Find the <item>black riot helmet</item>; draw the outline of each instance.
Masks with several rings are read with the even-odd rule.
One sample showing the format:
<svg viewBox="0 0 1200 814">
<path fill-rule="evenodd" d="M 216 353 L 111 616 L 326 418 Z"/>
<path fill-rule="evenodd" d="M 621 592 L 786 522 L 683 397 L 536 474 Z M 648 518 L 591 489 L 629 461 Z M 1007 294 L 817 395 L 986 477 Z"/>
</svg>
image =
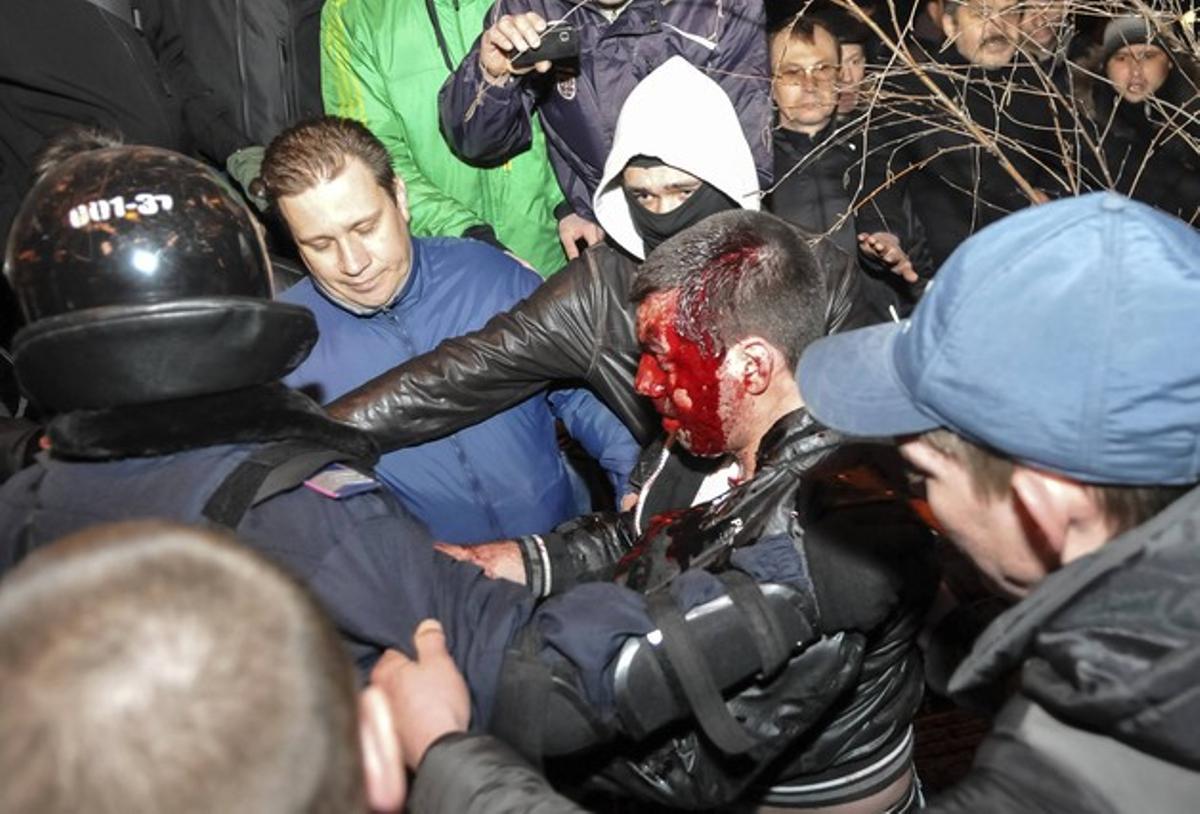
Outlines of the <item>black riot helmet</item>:
<svg viewBox="0 0 1200 814">
<path fill-rule="evenodd" d="M 221 392 L 274 381 L 293 369 L 309 353 L 318 333 L 308 309 L 271 301 L 270 264 L 250 213 L 207 167 L 184 156 L 158 148 L 135 146 L 94 150 L 74 156 L 47 173 L 28 194 L 11 230 L 3 268 L 28 323 L 13 339 L 17 375 L 26 393 L 44 407 L 59 412 L 162 401 Z"/>
</svg>

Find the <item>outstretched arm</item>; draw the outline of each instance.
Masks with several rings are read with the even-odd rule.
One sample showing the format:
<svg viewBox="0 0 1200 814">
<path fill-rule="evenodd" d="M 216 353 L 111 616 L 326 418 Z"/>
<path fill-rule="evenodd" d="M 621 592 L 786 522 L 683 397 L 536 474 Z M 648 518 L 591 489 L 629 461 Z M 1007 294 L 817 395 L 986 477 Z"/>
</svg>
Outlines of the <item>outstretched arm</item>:
<svg viewBox="0 0 1200 814">
<path fill-rule="evenodd" d="M 616 360 L 602 360 L 601 345 L 634 345 L 632 317 L 604 321 L 606 285 L 592 269 L 587 253 L 547 280 L 510 311 L 493 317 L 481 330 L 443 342 L 431 352 L 418 356 L 335 400 L 328 408 L 330 415 L 369 431 L 386 451 L 438 438 L 480 421 L 527 398 L 553 382 L 591 380 L 595 365 L 606 362 L 627 368 L 629 387 L 595 387 L 635 435 L 650 434 L 644 408 L 631 386 L 637 355 L 632 351 Z M 611 385 L 617 378 L 615 370 L 604 373 Z"/>
</svg>

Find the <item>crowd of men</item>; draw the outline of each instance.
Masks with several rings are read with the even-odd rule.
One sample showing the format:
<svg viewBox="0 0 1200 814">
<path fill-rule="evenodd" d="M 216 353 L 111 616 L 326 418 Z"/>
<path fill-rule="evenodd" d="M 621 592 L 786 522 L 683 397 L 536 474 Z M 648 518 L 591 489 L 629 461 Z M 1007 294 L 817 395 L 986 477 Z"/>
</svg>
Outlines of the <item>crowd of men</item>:
<svg viewBox="0 0 1200 814">
<path fill-rule="evenodd" d="M 1051 0 L 931 0 L 917 5 L 696 0 L 326 0 L 320 11 L 320 116 L 251 108 L 267 63 L 246 61 L 249 18 L 215 0 L 13 0 L 0 32 L 0 229 L 6 236 L 4 277 L 20 314 L 6 320 L 0 444 L 0 812 L 280 811 L 575 812 L 594 807 L 844 814 L 1006 811 L 1191 812 L 1200 796 L 1196 520 L 1200 513 L 1200 364 L 1186 350 L 1200 304 L 1200 112 L 1194 12 L 1139 4 L 1104 10 Z M 922 791 L 913 723 L 929 686 L 993 719 L 970 772 L 951 790 Z M 954 657 L 943 623 L 967 597 L 954 573 L 965 560 L 1004 610 Z M 294 82 L 317 71 L 290 66 L 314 3 L 280 3 L 279 68 Z M 206 26 L 232 26 L 240 84 L 207 73 Z M 37 45 L 59 37 L 97 56 L 50 63 Z"/>
</svg>

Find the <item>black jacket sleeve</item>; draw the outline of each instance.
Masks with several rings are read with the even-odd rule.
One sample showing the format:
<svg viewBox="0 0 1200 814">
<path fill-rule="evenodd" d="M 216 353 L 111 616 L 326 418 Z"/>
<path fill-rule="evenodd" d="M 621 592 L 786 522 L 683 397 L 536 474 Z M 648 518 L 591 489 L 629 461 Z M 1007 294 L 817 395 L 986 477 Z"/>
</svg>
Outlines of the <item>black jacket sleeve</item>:
<svg viewBox="0 0 1200 814">
<path fill-rule="evenodd" d="M 631 388 L 637 360 L 632 311 L 624 301 L 627 292 L 614 290 L 619 275 L 606 274 L 599 265 L 612 250 L 601 247 L 589 250 L 554 275 L 510 311 L 494 316 L 482 329 L 441 343 L 438 347 L 395 368 L 337 399 L 327 409 L 332 416 L 369 431 L 386 451 L 443 437 L 487 418 L 527 398 L 553 382 L 585 380 L 642 442 L 656 434 L 652 410 Z"/>
<path fill-rule="evenodd" d="M 555 792 L 546 780 L 508 746 L 491 736 L 456 734 L 440 738 L 426 753 L 417 772 L 407 810 L 415 814 L 583 814 L 585 810 Z"/>
<path fill-rule="evenodd" d="M 636 535 L 631 512 L 604 512 L 581 516 L 562 524 L 548 534 L 525 537 L 520 540 L 526 571 L 526 585 L 535 596 L 542 597 L 561 593 L 581 583 L 613 580 L 618 562 L 632 548 Z"/>
<path fill-rule="evenodd" d="M 823 237 L 814 244 L 814 250 L 825 273 L 828 298 L 825 329 L 828 335 L 889 321 L 888 305 L 898 307 L 899 301 L 891 290 L 873 278 L 867 276 L 859 265 L 857 258 L 841 250 L 832 240 Z"/>
</svg>

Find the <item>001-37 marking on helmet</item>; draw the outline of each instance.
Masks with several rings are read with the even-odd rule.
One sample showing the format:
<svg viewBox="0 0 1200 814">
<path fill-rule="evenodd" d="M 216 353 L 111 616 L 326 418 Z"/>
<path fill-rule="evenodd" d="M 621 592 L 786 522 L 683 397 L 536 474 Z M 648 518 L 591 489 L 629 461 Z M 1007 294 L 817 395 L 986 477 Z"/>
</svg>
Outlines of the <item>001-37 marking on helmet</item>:
<svg viewBox="0 0 1200 814">
<path fill-rule="evenodd" d="M 115 218 L 122 218 L 134 213 L 144 216 L 153 216 L 162 211 L 170 211 L 173 207 L 173 199 L 171 195 L 165 194 L 138 193 L 128 202 L 124 196 L 118 196 L 108 199 L 99 199 L 77 205 L 70 210 L 68 217 L 71 226 L 75 228 L 83 228 L 94 222 L 106 221 Z"/>
</svg>

